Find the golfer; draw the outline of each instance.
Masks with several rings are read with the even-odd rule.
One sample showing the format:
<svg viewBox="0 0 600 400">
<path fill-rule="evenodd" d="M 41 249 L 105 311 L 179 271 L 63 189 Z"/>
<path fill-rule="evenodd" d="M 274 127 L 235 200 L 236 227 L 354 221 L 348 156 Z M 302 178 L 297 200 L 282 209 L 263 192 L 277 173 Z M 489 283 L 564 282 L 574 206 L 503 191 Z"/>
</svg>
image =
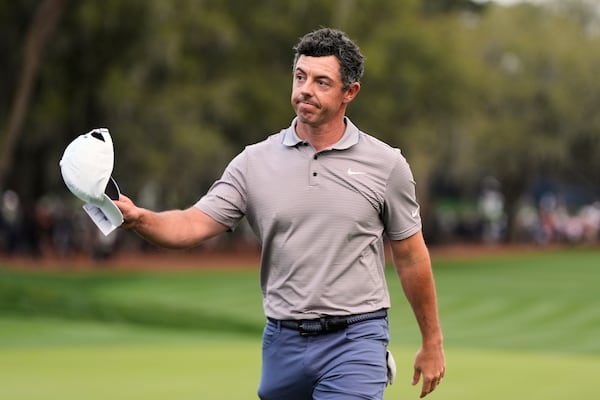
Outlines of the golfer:
<svg viewBox="0 0 600 400">
<path fill-rule="evenodd" d="M 188 209 L 156 212 L 138 207 L 125 195 L 115 202 L 125 218 L 124 225 L 156 245 L 169 248 L 188 248 L 236 227 L 245 216 L 262 245 L 260 277 L 266 323 L 263 335 L 262 376 L 257 395 L 264 400 L 382 399 L 388 378 L 386 356 L 389 334 L 387 314 L 390 298 L 385 277 L 384 236 L 389 240 L 393 260 L 405 294 L 414 312 L 422 337 L 422 345 L 416 355 L 412 384 L 422 381 L 421 398 L 433 391 L 445 374 L 443 339 L 438 317 L 436 294 L 429 255 L 421 232 L 422 228 L 412 172 L 401 152 L 362 131 L 345 116 L 346 109 L 360 92 L 364 58 L 356 44 L 341 31 L 324 28 L 306 34 L 294 48 L 291 102 L 296 115 L 289 126 L 259 143 L 248 146 L 228 164 L 222 176 L 196 204 Z"/>
</svg>

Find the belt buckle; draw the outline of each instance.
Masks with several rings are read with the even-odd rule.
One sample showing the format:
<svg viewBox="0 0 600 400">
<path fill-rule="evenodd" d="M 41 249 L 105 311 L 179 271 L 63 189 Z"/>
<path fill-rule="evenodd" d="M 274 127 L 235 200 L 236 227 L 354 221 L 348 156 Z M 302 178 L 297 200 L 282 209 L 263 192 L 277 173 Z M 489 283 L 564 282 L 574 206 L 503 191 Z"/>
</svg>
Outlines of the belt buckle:
<svg viewBox="0 0 600 400">
<path fill-rule="evenodd" d="M 322 333 L 323 331 L 314 330 L 308 331 L 304 329 L 304 321 L 300 321 L 297 326 L 300 336 L 316 336 Z"/>
<path fill-rule="evenodd" d="M 332 317 L 328 318 L 321 318 L 321 324 L 323 331 L 328 332 L 334 332 L 345 329 L 347 328 L 349 324 L 347 318 L 343 317 Z"/>
<path fill-rule="evenodd" d="M 304 324 L 305 321 L 300 321 L 297 326 L 299 332 L 301 336 L 315 336 L 327 333 L 339 331 L 347 328 L 349 324 L 346 318 L 342 317 L 321 317 L 318 322 L 320 326 L 320 329 L 316 329 L 306 330 Z"/>
</svg>

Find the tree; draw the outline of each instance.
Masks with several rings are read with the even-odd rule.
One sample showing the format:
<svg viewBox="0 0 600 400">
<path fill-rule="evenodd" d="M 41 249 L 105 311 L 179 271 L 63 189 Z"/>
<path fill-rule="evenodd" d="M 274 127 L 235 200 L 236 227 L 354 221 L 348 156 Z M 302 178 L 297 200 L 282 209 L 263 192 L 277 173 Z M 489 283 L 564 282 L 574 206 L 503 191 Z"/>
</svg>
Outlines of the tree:
<svg viewBox="0 0 600 400">
<path fill-rule="evenodd" d="M 64 8 L 57 29 L 35 30 L 37 18 L 29 21 L 37 3 L 31 0 L 0 6 L 0 18 L 6 32 L 0 39 L 0 47 L 7 60 L 0 65 L 0 93 L 14 93 L 9 117 L 9 100 L 0 95 L 0 122 L 7 127 L 0 152 L 0 185 L 13 188 L 32 203 L 48 192 L 69 198 L 60 178 L 58 162 L 66 145 L 78 135 L 104 125 L 112 131 L 116 154 L 115 175 L 125 193 L 142 199 L 142 205 L 159 208 L 189 206 L 219 176 L 227 161 L 249 143 L 256 142 L 289 123 L 293 116 L 289 102 L 292 48 L 302 34 L 324 25 L 343 29 L 358 42 L 367 58 L 361 93 L 348 110 L 349 116 L 363 129 L 402 149 L 412 165 L 426 218 L 434 212 L 434 182 L 444 182 L 460 196 L 473 198 L 484 176 L 494 175 L 503 183 L 510 211 L 535 177 L 546 174 L 563 179 L 577 179 L 591 187 L 600 187 L 600 136 L 598 71 L 600 66 L 597 8 L 591 0 L 557 1 L 552 7 L 479 5 L 467 0 L 430 1 L 410 0 L 308 0 L 300 2 L 215 0 L 166 2 L 159 0 L 81 0 Z M 25 41 L 27 24 L 38 39 L 27 47 L 39 55 L 14 58 Z M 42 4 L 63 5 L 59 0 L 45 0 Z M 42 12 L 42 21 L 51 15 Z"/>
<path fill-rule="evenodd" d="M 21 71 L 16 88 L 7 126 L 0 151 L 0 191 L 4 188 L 7 175 L 12 166 L 14 157 L 15 147 L 20 137 L 31 99 L 33 90 L 48 42 L 54 33 L 64 9 L 64 0 L 44 0 L 38 5 L 25 40 Z"/>
<path fill-rule="evenodd" d="M 463 153 L 453 169 L 456 179 L 462 178 L 462 182 L 473 182 L 487 175 L 495 176 L 502 183 L 509 220 L 509 239 L 514 236 L 513 223 L 519 202 L 535 179 L 549 175 L 557 179 L 570 174 L 568 170 L 579 169 L 582 158 L 572 152 L 574 146 L 581 149 L 581 144 L 597 143 L 597 122 L 590 111 L 598 105 L 597 86 L 592 71 L 598 68 L 598 39 L 585 35 L 577 21 L 562 14 L 556 14 L 546 8 L 524 5 L 517 7 L 494 9 L 481 20 L 472 35 L 472 53 L 467 57 L 473 64 L 473 77 L 477 85 L 473 99 L 471 116 L 464 127 L 466 140 Z M 591 153 L 583 152 L 589 162 Z M 597 144 L 588 148 L 598 148 Z"/>
</svg>

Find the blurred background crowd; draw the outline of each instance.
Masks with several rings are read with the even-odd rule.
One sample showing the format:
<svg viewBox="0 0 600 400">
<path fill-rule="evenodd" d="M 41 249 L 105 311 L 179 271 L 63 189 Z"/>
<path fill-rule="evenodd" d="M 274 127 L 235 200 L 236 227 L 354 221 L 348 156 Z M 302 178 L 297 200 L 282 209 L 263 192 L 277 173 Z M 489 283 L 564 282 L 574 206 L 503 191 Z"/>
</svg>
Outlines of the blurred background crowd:
<svg viewBox="0 0 600 400">
<path fill-rule="evenodd" d="M 580 245 L 600 245 L 600 200 L 570 208 L 564 194 L 549 192 L 542 194 L 536 201 L 536 197 L 525 198 L 518 207 L 514 224 L 515 235 L 512 241 L 508 240 L 507 219 L 503 196 L 495 179 L 488 178 L 477 201 L 470 204 L 437 207 L 425 222 L 425 235 L 430 245 L 467 244 L 500 245 L 506 243 L 531 244 L 539 246 L 557 244 Z M 2 207 L 0 217 L 0 256 L 11 256 L 66 258 L 83 255 L 98 260 L 106 259 L 120 252 L 149 253 L 153 247 L 129 232 L 116 231 L 107 236 L 103 235 L 81 209 L 52 196 L 44 197 L 31 208 L 24 207 L 15 191 L 5 191 L 2 197 Z M 202 249 L 209 248 L 219 251 L 229 251 L 237 249 L 257 249 L 258 245 L 249 227 L 243 223 L 236 232 L 208 242 Z"/>
<path fill-rule="evenodd" d="M 77 136 L 97 127 L 109 127 L 115 146 L 115 177 L 123 192 L 148 209 L 185 208 L 194 203 L 220 175 L 227 162 L 248 144 L 256 142 L 288 125 L 294 115 L 289 103 L 292 48 L 302 34 L 324 25 L 343 29 L 358 42 L 367 59 L 361 93 L 347 113 L 360 128 L 401 149 L 411 164 L 417 182 L 426 239 L 432 246 L 456 243 L 598 244 L 600 226 L 600 89 L 600 4 L 594 0 L 501 1 L 465 0 L 316 0 L 294 1 L 180 0 L 172 2 L 157 0 L 104 1 L 24 0 L 0 4 L 0 51 L 3 55 L 0 73 L 0 256 L 11 255 L 105 258 L 117 252 L 137 252 L 150 250 L 134 233 L 118 231 L 106 237 L 98 232 L 61 180 L 58 163 L 66 146 Z M 227 249 L 256 245 L 250 231 L 245 227 L 208 245 Z"/>
</svg>

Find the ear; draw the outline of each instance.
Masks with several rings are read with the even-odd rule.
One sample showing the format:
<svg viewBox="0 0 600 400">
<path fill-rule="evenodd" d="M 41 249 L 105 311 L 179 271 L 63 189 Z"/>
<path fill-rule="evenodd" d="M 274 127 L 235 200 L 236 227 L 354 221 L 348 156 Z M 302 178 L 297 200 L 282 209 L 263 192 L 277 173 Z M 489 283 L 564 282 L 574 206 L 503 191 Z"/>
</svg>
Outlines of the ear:
<svg viewBox="0 0 600 400">
<path fill-rule="evenodd" d="M 345 91 L 343 101 L 345 104 L 349 103 L 356 97 L 360 90 L 360 83 L 358 82 L 353 82 L 350 87 Z"/>
</svg>

